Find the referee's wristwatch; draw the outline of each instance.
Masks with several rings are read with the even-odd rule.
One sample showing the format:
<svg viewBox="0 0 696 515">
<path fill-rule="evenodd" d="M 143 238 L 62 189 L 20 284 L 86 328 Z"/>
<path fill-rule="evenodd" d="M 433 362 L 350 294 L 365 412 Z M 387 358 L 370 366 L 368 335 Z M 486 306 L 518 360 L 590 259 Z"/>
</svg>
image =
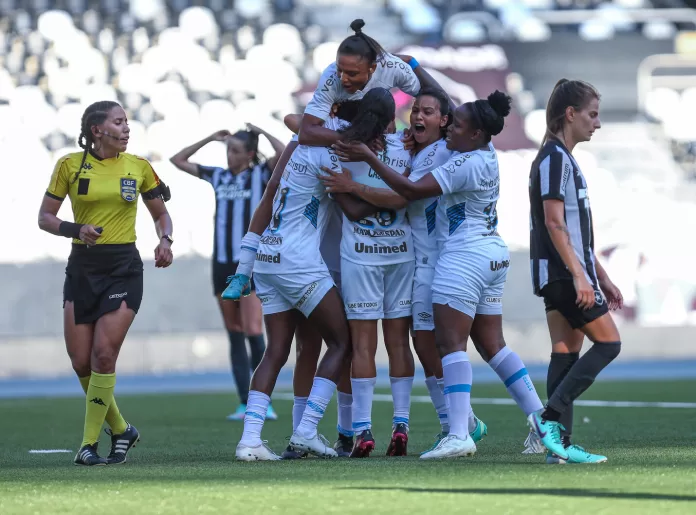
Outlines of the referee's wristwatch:
<svg viewBox="0 0 696 515">
<path fill-rule="evenodd" d="M 173 239 L 170 235 L 166 234 L 162 236 L 161 239 L 163 239 L 169 242 L 170 245 L 173 244 L 174 240 Z"/>
</svg>

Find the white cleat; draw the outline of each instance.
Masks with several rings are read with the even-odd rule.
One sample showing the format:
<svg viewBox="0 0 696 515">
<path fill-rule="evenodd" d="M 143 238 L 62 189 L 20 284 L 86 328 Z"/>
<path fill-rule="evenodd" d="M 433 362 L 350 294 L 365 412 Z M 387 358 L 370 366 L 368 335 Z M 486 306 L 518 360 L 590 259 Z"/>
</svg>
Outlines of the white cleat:
<svg viewBox="0 0 696 515">
<path fill-rule="evenodd" d="M 434 459 L 453 458 L 467 456 L 473 456 L 477 450 L 472 438 L 467 434 L 464 440 L 455 435 L 448 435 L 439 442 L 435 448 L 421 455 L 420 459 Z"/>
<path fill-rule="evenodd" d="M 530 431 L 524 443 L 525 447 L 521 454 L 540 454 L 545 453 L 548 451 L 543 444 L 534 430 L 530 428 Z"/>
<path fill-rule="evenodd" d="M 313 438 L 306 438 L 295 432 L 290 439 L 290 446 L 297 451 L 303 451 L 322 458 L 332 458 L 339 457 L 337 453 L 332 447 L 331 443 L 324 437 L 317 433 Z"/>
<path fill-rule="evenodd" d="M 240 444 L 239 443 L 236 449 L 236 459 L 242 461 L 272 461 L 281 460 L 280 456 L 277 455 L 266 445 L 267 441 L 264 441 L 257 446 L 251 447 Z"/>
</svg>

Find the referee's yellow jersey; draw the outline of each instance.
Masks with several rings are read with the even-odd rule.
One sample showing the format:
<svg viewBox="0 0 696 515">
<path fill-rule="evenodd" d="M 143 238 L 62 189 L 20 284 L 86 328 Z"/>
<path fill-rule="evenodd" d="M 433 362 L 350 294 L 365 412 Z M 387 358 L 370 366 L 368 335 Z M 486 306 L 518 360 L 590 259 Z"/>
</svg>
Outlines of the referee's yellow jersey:
<svg viewBox="0 0 696 515">
<path fill-rule="evenodd" d="M 136 242 L 135 226 L 139 193 L 144 194 L 159 186 L 160 180 L 147 160 L 131 154 L 121 153 L 116 157 L 107 159 L 100 159 L 89 153 L 82 168 L 82 172 L 78 174 L 78 168 L 82 160 L 83 152 L 77 152 L 65 156 L 58 161 L 53 172 L 46 195 L 57 200 L 64 200 L 66 196 L 70 198 L 75 223 L 98 226 L 104 228 L 101 237 L 97 239 L 97 244 L 120 244 Z M 74 243 L 84 243 L 79 240 L 73 240 Z"/>
</svg>

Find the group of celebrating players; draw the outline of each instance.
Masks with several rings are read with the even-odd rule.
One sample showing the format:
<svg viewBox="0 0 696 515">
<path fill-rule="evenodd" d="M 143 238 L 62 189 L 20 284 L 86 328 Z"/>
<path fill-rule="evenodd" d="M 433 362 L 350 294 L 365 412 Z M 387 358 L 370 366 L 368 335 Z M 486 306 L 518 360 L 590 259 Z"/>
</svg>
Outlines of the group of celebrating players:
<svg viewBox="0 0 696 515">
<path fill-rule="evenodd" d="M 354 33 L 339 45 L 336 61 L 325 70 L 304 115 L 286 115 L 285 124 L 298 135 L 276 156 L 272 175 L 241 239 L 220 305 L 243 298 L 255 290 L 263 311 L 268 343 L 245 393 L 244 432 L 235 452 L 237 459 L 247 461 L 339 456 L 368 457 L 375 447 L 371 416 L 376 377 L 377 321 L 381 320 L 387 352 L 394 410 L 388 456 L 406 456 L 414 365 L 411 341 L 425 373 L 428 390 L 442 428 L 432 447 L 420 455 L 423 460 L 471 456 L 488 429 L 471 408 L 472 369 L 467 353 L 468 338 L 499 377 L 528 420 L 527 452 L 546 452 L 546 463 L 600 463 L 607 459 L 571 443 L 573 402 L 620 352 L 620 338 L 608 310 L 621 308 L 622 296 L 595 259 L 591 212 L 586 183 L 571 150 L 599 128 L 599 93 L 588 83 L 562 80 L 555 86 L 547 107 L 547 135 L 530 172 L 531 268 L 535 294 L 544 298 L 552 346 L 547 385 L 548 403 L 544 407 L 520 357 L 505 344 L 502 328 L 502 296 L 510 261 L 507 245 L 497 232 L 500 181 L 497 155 L 490 138 L 502 132 L 512 99 L 501 91 L 457 107 L 414 57 L 390 54 L 362 31 L 362 19 L 350 24 Z M 155 254 L 161 267 L 171 264 L 171 222 L 164 206 L 169 191 L 145 161 L 123 159 L 128 134 L 127 121 L 120 106 L 100 106 L 98 116 L 82 120 L 87 141 L 79 168 L 65 163 L 79 162 L 80 154 L 68 156 L 57 165 L 39 217 L 42 229 L 74 239 L 64 294 L 66 340 L 75 371 L 86 386 L 85 436 L 74 462 L 85 465 L 121 464 L 140 437 L 136 429 L 114 414 L 115 359 L 142 297 L 142 263 L 134 246 L 134 233 L 115 240 L 104 218 L 79 209 L 95 172 L 91 164 L 113 161 L 112 188 L 100 200 L 123 206 L 133 218 L 138 192 L 146 200 L 162 239 Z M 278 456 L 260 438 L 277 379 L 295 340 L 298 351 L 294 381 L 293 430 L 288 447 Z M 333 445 L 316 431 L 334 391 L 338 390 L 338 438 Z M 394 86 L 415 97 L 408 130 L 395 132 Z M 96 440 L 104 419 L 111 426 L 112 448 L 107 459 L 98 456 Z M 76 223 L 61 221 L 56 216 L 61 200 L 70 195 Z M 244 179 L 224 178 L 224 170 L 206 172 L 208 181 L 252 181 L 254 169 Z M 96 258 L 94 251 L 105 243 L 119 253 L 118 259 Z M 578 356 L 586 335 L 595 343 L 582 357 Z M 131 183 L 130 161 L 144 170 Z M 72 333 L 83 335 L 84 344 L 71 344 Z M 103 335 L 111 327 L 124 328 L 119 334 Z M 112 314 L 124 312 L 120 327 Z M 182 170 L 193 151 L 177 164 Z M 323 340 L 328 348 L 319 361 Z M 202 166 L 190 170 L 203 176 Z"/>
</svg>

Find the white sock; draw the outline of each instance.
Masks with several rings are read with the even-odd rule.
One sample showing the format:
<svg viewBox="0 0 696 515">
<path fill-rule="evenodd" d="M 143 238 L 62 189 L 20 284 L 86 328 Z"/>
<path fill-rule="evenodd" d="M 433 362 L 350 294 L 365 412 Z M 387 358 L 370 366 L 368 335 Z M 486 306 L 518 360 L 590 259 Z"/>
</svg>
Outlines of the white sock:
<svg viewBox="0 0 696 515">
<path fill-rule="evenodd" d="M 476 417 L 472 408 L 470 406 L 470 410 L 468 416 L 468 429 L 469 433 L 473 432 L 476 429 L 477 425 L 477 421 Z"/>
<path fill-rule="evenodd" d="M 292 416 L 293 432 L 296 431 L 299 425 L 305 409 L 307 403 L 308 397 L 301 397 L 295 396 L 293 405 Z"/>
<path fill-rule="evenodd" d="M 527 416 L 543 408 L 542 403 L 538 395 L 526 369 L 524 364 L 519 356 L 508 347 L 503 347 L 489 362 L 490 366 L 497 374 L 504 383 L 510 395 Z"/>
<path fill-rule="evenodd" d="M 462 439 L 468 438 L 468 416 L 470 409 L 470 395 L 472 379 L 472 368 L 467 353 L 463 351 L 458 351 L 447 355 L 442 359 L 444 383 L 445 387 L 444 392 L 449 404 L 449 413 L 450 435 L 455 435 Z"/>
<path fill-rule="evenodd" d="M 394 410 L 393 415 L 393 427 L 401 423 L 409 425 L 409 419 L 411 399 L 411 394 L 414 377 L 390 377 L 390 379 Z"/>
<path fill-rule="evenodd" d="M 353 411 L 352 415 L 353 425 L 353 430 L 355 434 L 359 433 L 365 430 L 371 429 L 371 411 L 373 400 L 374 390 L 376 382 L 376 377 L 372 378 L 351 378 L 353 397 Z"/>
<path fill-rule="evenodd" d="M 331 399 L 336 388 L 336 384 L 325 378 L 315 377 L 311 391 L 307 401 L 307 404 L 300 423 L 296 432 L 301 436 L 305 438 L 312 438 L 316 436 L 318 423 L 322 418 L 326 408 Z"/>
<path fill-rule="evenodd" d="M 449 420 L 449 403 L 447 398 L 444 394 L 444 378 L 437 378 L 437 385 L 444 399 L 444 414 L 446 415 L 444 418 L 440 417 L 441 423 L 441 428 L 444 433 L 449 433 L 450 429 Z"/>
<path fill-rule="evenodd" d="M 245 415 L 243 434 L 240 443 L 245 446 L 250 447 L 256 447 L 262 443 L 261 439 L 261 435 L 268 407 L 270 403 L 270 397 L 262 392 L 252 390 L 249 393 Z"/>
<path fill-rule="evenodd" d="M 444 394 L 438 384 L 442 380 L 438 380 L 435 376 L 430 376 L 424 380 L 434 407 L 438 415 L 441 426 L 441 432 L 448 432 L 449 428 L 446 405 Z"/>
<path fill-rule="evenodd" d="M 352 394 L 342 392 L 338 391 L 338 409 L 337 432 L 345 436 L 353 436 L 352 425 L 352 408 L 353 398 Z"/>
<path fill-rule="evenodd" d="M 252 275 L 256 256 L 261 237 L 260 235 L 248 231 L 241 241 L 240 259 L 236 271 L 237 274 L 242 274 L 251 277 Z"/>
</svg>

